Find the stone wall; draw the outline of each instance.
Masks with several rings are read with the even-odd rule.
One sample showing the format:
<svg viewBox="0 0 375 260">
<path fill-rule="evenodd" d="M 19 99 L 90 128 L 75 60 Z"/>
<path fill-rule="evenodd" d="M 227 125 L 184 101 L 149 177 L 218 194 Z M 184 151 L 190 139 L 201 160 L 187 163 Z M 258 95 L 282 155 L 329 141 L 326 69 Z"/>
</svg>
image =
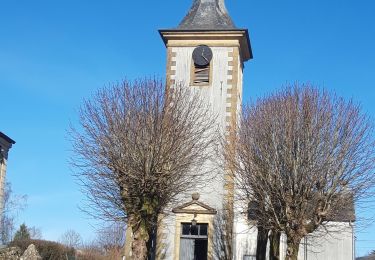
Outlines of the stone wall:
<svg viewBox="0 0 375 260">
<path fill-rule="evenodd" d="M 22 254 L 22 252 L 20 248 L 16 247 L 8 247 L 10 248 L 6 248 L 0 249 L 0 259 L 15 260 L 19 260 Z"/>
<path fill-rule="evenodd" d="M 41 260 L 42 258 L 39 254 L 34 244 L 30 244 L 27 249 L 23 252 L 22 251 L 19 247 L 12 247 L 4 248 L 0 249 L 0 259 L 11 260 Z"/>
</svg>

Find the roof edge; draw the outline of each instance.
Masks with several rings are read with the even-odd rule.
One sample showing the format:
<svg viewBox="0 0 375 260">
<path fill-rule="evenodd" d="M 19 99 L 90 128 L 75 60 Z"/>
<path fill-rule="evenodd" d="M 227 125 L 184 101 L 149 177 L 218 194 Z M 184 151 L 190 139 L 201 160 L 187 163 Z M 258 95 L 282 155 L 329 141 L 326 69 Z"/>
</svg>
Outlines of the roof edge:
<svg viewBox="0 0 375 260">
<path fill-rule="evenodd" d="M 249 51 L 249 55 L 248 60 L 253 59 L 253 55 L 252 50 L 249 33 L 248 29 L 242 28 L 237 28 L 233 29 L 159 29 L 158 31 L 165 45 L 167 44 L 167 41 L 165 37 L 164 38 L 164 33 L 173 32 L 188 33 L 192 33 L 196 32 L 198 33 L 213 32 L 211 33 L 220 32 L 224 32 L 222 33 L 231 32 L 241 32 L 245 34 L 246 42 Z"/>
<path fill-rule="evenodd" d="M 12 139 L 6 135 L 4 133 L 0 132 L 0 138 L 2 138 L 7 141 L 7 142 L 11 144 L 15 144 L 16 142 Z"/>
</svg>

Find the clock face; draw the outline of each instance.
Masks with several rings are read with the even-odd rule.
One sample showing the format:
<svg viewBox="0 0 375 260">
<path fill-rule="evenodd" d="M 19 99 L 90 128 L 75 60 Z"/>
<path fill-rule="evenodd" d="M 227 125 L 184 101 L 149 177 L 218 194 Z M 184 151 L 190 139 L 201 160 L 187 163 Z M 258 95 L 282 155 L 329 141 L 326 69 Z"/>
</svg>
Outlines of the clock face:
<svg viewBox="0 0 375 260">
<path fill-rule="evenodd" d="M 193 54 L 192 56 L 195 64 L 199 66 L 205 66 L 209 64 L 212 59 L 213 55 L 211 48 L 205 45 L 200 45 L 194 49 Z"/>
</svg>

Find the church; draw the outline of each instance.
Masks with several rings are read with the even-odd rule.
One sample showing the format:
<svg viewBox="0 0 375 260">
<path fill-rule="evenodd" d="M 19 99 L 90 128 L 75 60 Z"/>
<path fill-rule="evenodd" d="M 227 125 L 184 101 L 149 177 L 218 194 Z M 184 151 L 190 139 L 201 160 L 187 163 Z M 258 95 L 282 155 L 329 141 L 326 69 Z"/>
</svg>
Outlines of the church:
<svg viewBox="0 0 375 260">
<path fill-rule="evenodd" d="M 243 77 L 243 70 L 246 62 L 250 61 L 253 57 L 248 29 L 237 28 L 228 13 L 223 0 L 194 0 L 191 8 L 176 28 L 159 30 L 162 39 L 167 49 L 167 68 L 166 72 L 167 88 L 179 83 L 195 89 L 212 105 L 215 113 L 219 115 L 218 122 L 223 131 L 229 136 L 232 129 L 236 127 L 242 103 Z M 233 259 L 240 260 L 255 260 L 256 249 L 257 229 L 248 222 L 246 210 L 236 205 L 235 195 L 236 189 L 231 177 L 231 172 L 227 169 L 217 169 L 210 183 L 191 194 L 182 195 L 181 204 L 175 205 L 161 219 L 156 238 L 156 254 L 155 259 L 186 260 L 226 259 L 225 245 L 219 241 L 224 238 L 230 241 Z M 338 231 L 333 234 L 306 238 L 301 243 L 299 254 L 299 260 L 335 260 L 354 260 L 354 230 L 352 219 L 344 218 L 333 223 L 330 228 Z M 285 239 L 282 236 L 280 250 L 281 259 L 285 258 Z M 220 222 L 221 216 L 225 215 L 231 217 L 229 221 Z M 213 166 L 209 162 L 201 168 Z M 132 253 L 128 250 L 126 254 Z"/>
</svg>

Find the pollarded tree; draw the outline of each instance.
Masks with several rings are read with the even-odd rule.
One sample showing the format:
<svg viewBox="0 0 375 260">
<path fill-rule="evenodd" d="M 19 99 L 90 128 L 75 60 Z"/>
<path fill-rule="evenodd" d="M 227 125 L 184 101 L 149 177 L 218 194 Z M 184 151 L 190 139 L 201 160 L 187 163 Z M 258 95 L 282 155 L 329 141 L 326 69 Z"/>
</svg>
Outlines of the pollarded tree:
<svg viewBox="0 0 375 260">
<path fill-rule="evenodd" d="M 313 232 L 328 221 L 339 217 L 346 209 L 347 205 L 355 202 L 367 195 L 370 190 L 374 186 L 375 146 L 372 121 L 361 111 L 360 107 L 351 101 L 347 101 L 325 91 L 304 85 L 286 88 L 270 96 L 260 99 L 255 103 L 244 108 L 235 153 L 226 156 L 236 170 L 237 183 L 245 203 L 254 202 L 261 208 L 256 215 L 258 222 L 263 228 L 278 232 L 284 232 L 287 237 L 287 259 L 297 259 L 300 241 L 306 235 Z"/>
<path fill-rule="evenodd" d="M 77 170 L 77 175 L 88 198 L 88 211 L 96 217 L 118 221 L 126 221 L 132 232 L 132 254 L 134 259 L 145 259 L 152 250 L 151 238 L 155 233 L 159 214 L 182 193 L 190 191 L 196 184 L 203 183 L 204 174 L 197 170 L 214 154 L 209 152 L 215 141 L 214 135 L 216 118 L 211 114 L 211 109 L 197 93 L 192 92 L 189 88 L 177 87 L 167 90 L 161 82 L 156 80 L 140 80 L 133 83 L 125 81 L 121 84 L 106 88 L 96 93 L 92 100 L 86 100 L 80 110 L 80 127 L 71 133 L 75 154 L 72 161 Z"/>
</svg>

